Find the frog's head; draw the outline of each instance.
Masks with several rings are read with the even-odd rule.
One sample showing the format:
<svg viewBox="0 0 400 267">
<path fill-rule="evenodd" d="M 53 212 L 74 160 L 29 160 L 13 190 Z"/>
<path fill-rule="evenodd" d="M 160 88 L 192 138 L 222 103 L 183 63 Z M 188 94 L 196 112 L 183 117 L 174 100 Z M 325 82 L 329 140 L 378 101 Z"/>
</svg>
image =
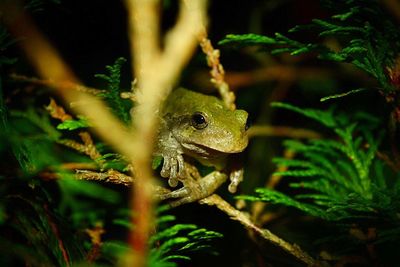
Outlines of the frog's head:
<svg viewBox="0 0 400 267">
<path fill-rule="evenodd" d="M 248 113 L 243 110 L 231 110 L 227 108 L 221 100 L 215 97 L 201 94 L 183 89 L 178 89 L 173 95 L 172 103 L 169 98 L 168 111 L 173 118 L 173 125 L 170 124 L 170 130 L 176 139 L 189 154 L 193 154 L 204 157 L 211 157 L 227 153 L 237 153 L 243 151 L 246 147 L 248 143 L 247 126 Z"/>
</svg>

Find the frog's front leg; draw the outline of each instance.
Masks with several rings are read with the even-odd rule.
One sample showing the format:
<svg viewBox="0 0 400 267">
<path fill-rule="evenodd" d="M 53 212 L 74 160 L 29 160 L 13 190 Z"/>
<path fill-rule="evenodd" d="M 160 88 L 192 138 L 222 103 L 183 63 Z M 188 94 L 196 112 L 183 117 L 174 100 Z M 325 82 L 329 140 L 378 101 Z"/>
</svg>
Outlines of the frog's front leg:
<svg viewBox="0 0 400 267">
<path fill-rule="evenodd" d="M 192 177 L 181 180 L 183 187 L 169 193 L 160 196 L 160 200 L 173 199 L 178 199 L 168 203 L 173 207 L 175 207 L 184 204 L 194 202 L 209 196 L 215 192 L 221 184 L 227 180 L 227 175 L 219 171 L 214 171 L 198 180 L 192 178 Z"/>
</svg>

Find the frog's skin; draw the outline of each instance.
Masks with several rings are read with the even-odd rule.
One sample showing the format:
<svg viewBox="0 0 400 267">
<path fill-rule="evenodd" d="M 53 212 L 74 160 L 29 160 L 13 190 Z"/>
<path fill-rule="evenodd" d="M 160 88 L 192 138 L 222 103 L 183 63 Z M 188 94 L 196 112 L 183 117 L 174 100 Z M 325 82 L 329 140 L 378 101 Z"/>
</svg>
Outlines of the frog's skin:
<svg viewBox="0 0 400 267">
<path fill-rule="evenodd" d="M 164 107 L 160 113 L 161 119 L 156 150 L 155 154 L 163 157 L 164 161 L 160 176 L 168 178 L 168 182 L 171 187 L 176 187 L 181 180 L 183 187 L 161 197 L 161 199 L 174 198 L 180 198 L 174 202 L 173 206 L 195 201 L 210 195 L 227 179 L 227 175 L 224 171 L 228 156 L 233 153 L 238 153 L 244 150 L 248 144 L 247 127 L 247 112 L 243 110 L 229 110 L 222 101 L 216 97 L 198 93 L 182 88 L 178 88 L 172 92 L 165 102 Z M 202 164 L 208 166 L 213 166 L 217 170 L 198 180 L 196 175 L 192 175 L 194 166 L 187 162 L 187 157 L 194 158 Z M 229 191 L 234 193 L 243 176 L 243 169 L 236 169 L 229 173 L 231 181 Z"/>
</svg>

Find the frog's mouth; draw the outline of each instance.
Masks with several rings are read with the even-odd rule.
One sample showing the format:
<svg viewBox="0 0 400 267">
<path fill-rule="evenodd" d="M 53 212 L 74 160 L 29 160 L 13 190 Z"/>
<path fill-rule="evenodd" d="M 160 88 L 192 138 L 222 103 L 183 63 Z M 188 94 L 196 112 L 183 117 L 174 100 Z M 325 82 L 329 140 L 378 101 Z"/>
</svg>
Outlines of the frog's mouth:
<svg viewBox="0 0 400 267">
<path fill-rule="evenodd" d="M 216 149 L 206 146 L 194 143 L 183 143 L 181 144 L 185 150 L 185 154 L 186 154 L 193 157 L 200 157 L 209 159 L 214 158 L 218 158 L 227 154 L 235 153 L 239 153 L 243 151 L 246 148 L 247 144 L 242 147 L 238 148 L 233 148 L 221 150 L 222 149 Z"/>
</svg>

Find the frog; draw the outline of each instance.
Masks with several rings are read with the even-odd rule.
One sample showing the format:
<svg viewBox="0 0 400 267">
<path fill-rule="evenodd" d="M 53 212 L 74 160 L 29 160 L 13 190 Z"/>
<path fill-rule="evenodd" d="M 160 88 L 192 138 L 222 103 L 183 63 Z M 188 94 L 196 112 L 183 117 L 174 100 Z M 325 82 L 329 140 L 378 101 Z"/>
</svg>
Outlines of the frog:
<svg viewBox="0 0 400 267">
<path fill-rule="evenodd" d="M 202 199 L 214 193 L 229 177 L 230 181 L 228 192 L 235 193 L 239 184 L 243 179 L 243 168 L 233 167 L 227 170 L 229 159 L 232 155 L 242 152 L 248 146 L 248 113 L 244 110 L 230 110 L 222 100 L 215 96 L 204 94 L 180 87 L 172 91 L 165 101 L 161 111 L 157 142 L 154 155 L 163 158 L 163 162 L 160 173 L 161 176 L 168 179 L 168 185 L 172 188 L 176 188 L 180 182 L 184 185 L 180 188 L 158 197 L 162 200 L 171 199 L 176 199 L 170 202 L 172 207 Z M 214 171 L 204 177 L 198 178 L 198 173 L 191 160 L 194 160 L 205 166 L 213 167 Z"/>
</svg>

